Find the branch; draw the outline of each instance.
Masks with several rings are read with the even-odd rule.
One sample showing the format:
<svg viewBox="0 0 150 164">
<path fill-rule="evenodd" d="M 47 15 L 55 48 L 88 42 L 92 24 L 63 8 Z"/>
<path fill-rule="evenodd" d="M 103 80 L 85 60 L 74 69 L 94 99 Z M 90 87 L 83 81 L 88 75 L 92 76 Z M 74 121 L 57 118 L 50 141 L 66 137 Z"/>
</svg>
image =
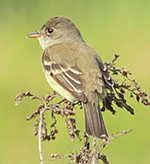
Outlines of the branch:
<svg viewBox="0 0 150 164">
<path fill-rule="evenodd" d="M 40 112 L 40 119 L 39 124 L 38 135 L 39 133 L 38 138 L 38 143 L 39 147 L 38 145 L 39 149 L 39 153 L 40 159 L 41 164 L 44 164 L 43 157 L 42 145 L 42 141 L 43 135 L 42 137 L 43 133 L 43 129 L 44 117 L 44 113 L 46 110 L 46 108 L 43 108 Z"/>
<path fill-rule="evenodd" d="M 108 70 L 112 76 L 112 77 L 117 76 L 117 79 L 118 80 L 114 80 L 114 82 L 113 91 L 109 90 L 108 88 L 107 92 L 108 91 L 107 97 L 104 99 L 103 104 L 102 111 L 105 111 L 106 108 L 114 114 L 116 113 L 116 111 L 113 106 L 113 104 L 117 105 L 117 107 L 121 108 L 125 108 L 126 110 L 130 112 L 130 114 L 134 114 L 134 109 L 127 103 L 127 99 L 125 98 L 126 94 L 127 91 L 132 99 L 134 96 L 138 102 L 140 102 L 146 106 L 150 106 L 150 102 L 148 97 L 145 91 L 143 91 L 137 81 L 136 81 L 130 77 L 133 74 L 129 71 L 127 69 L 126 71 L 124 67 L 118 68 L 116 68 L 116 62 L 120 55 L 116 54 L 115 53 L 114 57 L 111 62 L 109 62 L 105 63 L 107 67 Z M 118 75 L 119 76 L 124 80 L 120 81 L 118 79 L 119 79 Z"/>
<path fill-rule="evenodd" d="M 131 129 L 122 132 L 122 133 L 115 135 L 110 135 L 109 137 L 101 136 L 101 140 L 102 142 L 100 146 L 98 143 L 98 139 L 93 137 L 93 143 L 89 142 L 89 138 L 85 133 L 83 137 L 80 136 L 80 131 L 81 130 L 77 129 L 74 108 L 75 105 L 79 105 L 81 108 L 81 103 L 76 104 L 72 104 L 72 103 L 66 100 L 62 100 L 56 103 L 55 104 L 53 100 L 59 95 L 56 93 L 50 94 L 45 97 L 43 96 L 36 96 L 29 92 L 22 92 L 17 95 L 15 99 L 15 105 L 19 105 L 20 102 L 26 97 L 30 98 L 33 100 L 40 100 L 41 104 L 38 107 L 36 111 L 26 118 L 28 121 L 32 119 L 36 118 L 36 123 L 35 123 L 33 132 L 34 136 L 38 136 L 38 143 L 40 160 L 41 164 L 44 164 L 42 145 L 42 142 L 47 141 L 55 140 L 58 133 L 57 124 L 57 116 L 63 117 L 66 123 L 66 127 L 68 131 L 71 141 L 75 140 L 75 137 L 84 142 L 84 145 L 80 148 L 78 153 L 71 152 L 69 155 L 53 154 L 51 156 L 53 160 L 60 158 L 68 157 L 70 163 L 73 162 L 77 164 L 97 164 L 101 161 L 106 164 L 109 164 L 106 155 L 102 154 L 103 149 L 112 141 L 116 138 L 123 135 L 131 132 Z M 140 102 L 146 106 L 150 106 L 150 103 L 147 95 L 141 88 L 135 80 L 130 77 L 132 74 L 124 68 L 116 68 L 116 62 L 119 56 L 119 55 L 115 54 L 111 62 L 106 63 L 108 70 L 112 76 L 112 77 L 117 76 L 121 76 L 123 80 L 120 82 L 118 79 L 114 81 L 114 85 L 111 91 L 108 87 L 107 91 L 108 93 L 106 98 L 104 99 L 102 108 L 101 110 L 103 111 L 107 109 L 114 114 L 117 112 L 113 105 L 117 106 L 117 107 L 125 109 L 132 114 L 134 114 L 134 110 L 128 103 L 126 98 L 126 92 L 129 92 L 131 98 L 135 97 L 137 102 Z M 47 124 L 44 115 L 46 112 L 50 112 L 50 118 L 52 122 L 47 129 Z"/>
<path fill-rule="evenodd" d="M 93 142 L 92 147 L 93 145 L 93 150 L 91 152 L 92 157 L 91 164 L 98 164 L 99 162 L 98 153 L 97 148 L 98 144 L 97 146 L 98 138 L 93 138 Z"/>
</svg>

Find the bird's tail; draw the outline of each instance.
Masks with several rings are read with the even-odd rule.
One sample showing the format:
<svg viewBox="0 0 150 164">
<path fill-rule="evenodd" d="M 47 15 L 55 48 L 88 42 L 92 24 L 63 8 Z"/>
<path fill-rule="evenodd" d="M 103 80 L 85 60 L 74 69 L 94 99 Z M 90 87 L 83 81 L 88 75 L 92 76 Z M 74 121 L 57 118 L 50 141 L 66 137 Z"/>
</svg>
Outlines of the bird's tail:
<svg viewBox="0 0 150 164">
<path fill-rule="evenodd" d="M 94 137 L 100 138 L 101 135 L 106 134 L 104 135 L 108 136 L 104 123 L 101 111 L 99 104 L 99 102 L 95 102 L 91 101 L 92 102 L 87 102 L 82 104 L 83 106 L 84 111 L 85 115 L 85 120 L 86 132 L 88 135 L 92 135 Z"/>
</svg>

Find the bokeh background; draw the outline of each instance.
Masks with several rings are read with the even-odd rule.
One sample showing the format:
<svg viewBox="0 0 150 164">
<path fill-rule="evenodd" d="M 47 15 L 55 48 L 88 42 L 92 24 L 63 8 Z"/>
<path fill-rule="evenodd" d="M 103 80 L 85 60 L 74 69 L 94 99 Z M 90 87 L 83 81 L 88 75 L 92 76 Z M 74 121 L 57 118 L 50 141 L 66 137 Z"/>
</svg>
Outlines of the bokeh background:
<svg viewBox="0 0 150 164">
<path fill-rule="evenodd" d="M 96 50 L 100 55 L 104 62 L 112 59 L 114 53 L 120 53 L 121 56 L 117 64 L 118 66 L 125 66 L 133 73 L 133 77 L 137 80 L 145 91 L 150 95 L 150 6 L 150 1 L 142 0 L 109 0 L 105 1 L 101 0 L 50 0 L 45 1 L 23 0 L 11 0 L 3 1 L 0 2 L 0 164 L 8 164 L 12 163 L 21 164 L 40 163 L 38 151 L 37 138 L 32 136 L 33 127 L 35 120 L 27 122 L 26 117 L 32 113 L 40 102 L 26 99 L 18 106 L 14 106 L 14 98 L 19 92 L 30 91 L 37 95 L 45 95 L 52 92 L 46 81 L 41 68 L 41 58 L 42 50 L 37 41 L 32 39 L 24 39 L 27 34 L 38 30 L 47 20 L 56 15 L 63 15 L 69 17 L 79 28 L 86 42 Z M 115 116 L 107 111 L 103 114 L 105 119 L 106 125 L 109 132 L 115 134 L 131 127 L 135 130 L 127 135 L 117 138 L 105 148 L 103 152 L 108 156 L 110 163 L 115 164 L 137 164 L 150 163 L 150 108 L 142 105 L 133 100 L 129 100 L 130 104 L 134 107 L 136 115 L 132 116 L 123 109 L 118 109 Z M 66 134 L 67 130 L 63 119 L 59 118 L 58 127 L 60 131 L 56 141 L 48 142 L 43 143 L 43 148 L 45 163 L 59 163 L 66 164 L 68 160 L 64 159 L 54 161 L 50 161 L 50 154 L 53 153 L 67 154 L 71 151 L 77 152 L 82 143 L 77 140 L 71 142 Z M 77 114 L 78 126 L 84 130 L 83 112 L 76 109 Z"/>
</svg>

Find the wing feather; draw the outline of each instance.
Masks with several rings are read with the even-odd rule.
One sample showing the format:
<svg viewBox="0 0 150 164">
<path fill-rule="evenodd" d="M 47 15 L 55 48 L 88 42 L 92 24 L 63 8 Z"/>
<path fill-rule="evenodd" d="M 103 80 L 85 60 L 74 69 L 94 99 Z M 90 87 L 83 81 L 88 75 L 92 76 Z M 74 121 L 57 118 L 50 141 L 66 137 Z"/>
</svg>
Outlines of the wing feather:
<svg viewBox="0 0 150 164">
<path fill-rule="evenodd" d="M 45 53 L 44 55 L 43 53 L 43 65 L 44 69 L 49 75 L 49 76 L 53 77 L 54 80 L 58 83 L 64 88 L 68 91 L 80 101 L 85 102 L 88 100 L 84 94 L 84 86 L 83 81 L 81 77 L 82 73 L 80 69 L 75 65 L 67 66 L 62 63 L 54 62 L 50 61 L 50 60 L 49 56 Z"/>
</svg>

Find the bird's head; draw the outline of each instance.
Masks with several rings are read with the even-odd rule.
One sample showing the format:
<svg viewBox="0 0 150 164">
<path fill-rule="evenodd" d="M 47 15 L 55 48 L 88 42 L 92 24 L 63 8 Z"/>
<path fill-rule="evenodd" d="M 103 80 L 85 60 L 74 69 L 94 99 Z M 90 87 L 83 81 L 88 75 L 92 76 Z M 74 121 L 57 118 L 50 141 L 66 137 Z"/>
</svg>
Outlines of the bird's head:
<svg viewBox="0 0 150 164">
<path fill-rule="evenodd" d="M 66 42 L 71 42 L 75 43 L 76 42 L 83 41 L 83 40 L 79 31 L 77 27 L 73 24 L 71 20 L 65 17 L 60 16 L 56 16 L 47 21 L 38 32 L 35 32 L 27 35 L 26 37 L 29 38 L 37 38 L 39 40 L 40 44 L 41 45 L 43 49 L 45 49 L 50 46 L 52 45 L 61 43 Z"/>
</svg>

